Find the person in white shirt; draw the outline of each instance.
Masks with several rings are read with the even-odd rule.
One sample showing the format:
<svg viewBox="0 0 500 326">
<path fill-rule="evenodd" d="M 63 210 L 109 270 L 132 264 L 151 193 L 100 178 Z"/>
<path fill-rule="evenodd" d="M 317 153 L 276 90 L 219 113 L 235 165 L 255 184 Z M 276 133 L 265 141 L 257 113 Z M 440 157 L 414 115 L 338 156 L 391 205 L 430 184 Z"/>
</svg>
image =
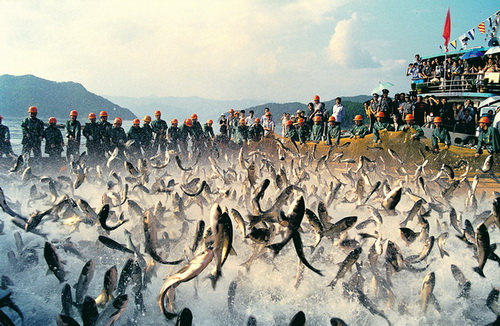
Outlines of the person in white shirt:
<svg viewBox="0 0 500 326">
<path fill-rule="evenodd" d="M 254 115 L 254 111 L 252 110 L 249 111 L 249 116 L 248 116 L 245 118 L 246 122 L 247 125 L 250 126 L 253 124 L 255 118 Z"/>
<path fill-rule="evenodd" d="M 263 118 L 262 125 L 265 131 L 264 136 L 268 136 L 270 133 L 274 132 L 275 126 L 275 124 L 273 120 L 271 120 L 272 115 L 269 111 L 267 112 L 266 112 Z"/>
<path fill-rule="evenodd" d="M 337 102 L 335 103 L 337 104 L 333 105 L 332 111 L 332 115 L 335 119 L 335 125 L 339 125 L 340 126 L 342 121 L 344 117 L 345 111 L 345 107 L 341 104 L 342 100 L 340 97 L 337 97 L 335 101 Z"/>
</svg>

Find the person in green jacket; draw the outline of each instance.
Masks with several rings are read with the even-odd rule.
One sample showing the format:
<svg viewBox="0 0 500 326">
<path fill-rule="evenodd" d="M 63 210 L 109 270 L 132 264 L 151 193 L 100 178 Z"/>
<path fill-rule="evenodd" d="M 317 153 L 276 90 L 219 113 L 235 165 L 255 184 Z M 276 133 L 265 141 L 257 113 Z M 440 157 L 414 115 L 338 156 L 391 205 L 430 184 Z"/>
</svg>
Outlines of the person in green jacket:
<svg viewBox="0 0 500 326">
<path fill-rule="evenodd" d="M 241 145 L 248 140 L 248 127 L 244 118 L 239 119 L 239 123 L 238 127 L 234 130 L 234 138 L 233 140 L 235 144 Z"/>
<path fill-rule="evenodd" d="M 351 138 L 364 138 L 366 134 L 370 133 L 369 132 L 369 129 L 363 123 L 363 119 L 361 115 L 356 115 L 353 120 L 354 120 L 355 124 L 351 130 L 350 129 L 351 135 L 352 133 Z"/>
<path fill-rule="evenodd" d="M 189 118 L 184 120 L 184 124 L 180 127 L 180 132 L 179 143 L 180 151 L 185 154 L 188 154 L 188 141 L 189 139 L 193 140 L 193 136 L 192 125 L 193 127 L 192 119 Z"/>
<path fill-rule="evenodd" d="M 179 127 L 178 126 L 178 120 L 176 119 L 172 119 L 171 122 L 171 126 L 168 130 L 168 136 L 167 134 L 168 141 L 168 145 L 167 145 L 169 150 L 173 150 L 177 152 L 179 151 L 179 141 L 181 138 L 181 131 Z"/>
<path fill-rule="evenodd" d="M 215 136 L 212 125 L 213 125 L 213 120 L 209 119 L 203 126 L 203 136 L 205 140 L 209 140 L 213 141 L 215 138 Z"/>
<path fill-rule="evenodd" d="M 388 122 L 384 122 L 385 120 L 385 113 L 381 111 L 380 111 L 376 113 L 376 121 L 373 125 L 373 138 L 374 142 L 379 143 L 381 143 L 380 135 L 380 131 L 384 130 L 389 131 L 394 131 L 394 127 L 390 124 Z"/>
<path fill-rule="evenodd" d="M 154 140 L 152 152 L 154 154 L 156 154 L 158 150 L 162 153 L 166 151 L 166 138 L 168 127 L 166 121 L 161 119 L 161 111 L 157 110 L 155 113 L 156 120 L 151 123 L 151 127 L 154 133 Z"/>
<path fill-rule="evenodd" d="M 142 119 L 143 121 L 143 125 L 141 129 L 142 135 L 141 142 L 141 146 L 143 150 L 145 156 L 148 158 L 152 157 L 155 153 L 153 153 L 153 132 L 152 128 L 150 124 L 152 120 L 151 116 L 147 115 Z"/>
<path fill-rule="evenodd" d="M 299 141 L 298 133 L 296 128 L 292 120 L 288 120 L 286 124 L 285 137 L 290 139 L 294 141 Z"/>
<path fill-rule="evenodd" d="M 413 114 L 407 114 L 405 118 L 406 124 L 400 126 L 398 130 L 399 131 L 403 131 L 407 132 L 411 134 L 410 138 L 413 140 L 420 140 L 421 137 L 424 136 L 424 132 L 420 126 L 414 123 L 414 118 Z"/>
<path fill-rule="evenodd" d="M 110 131 L 111 130 L 113 126 L 108 120 L 108 115 L 107 111 L 101 111 L 99 115 L 100 119 L 97 123 L 99 127 L 100 141 L 100 152 L 101 148 L 104 152 L 111 150 L 111 146 Z"/>
<path fill-rule="evenodd" d="M 301 144 L 303 144 L 309 139 L 310 135 L 310 129 L 309 125 L 305 123 L 305 119 L 301 118 L 300 117 L 297 121 L 297 125 L 296 128 L 298 136 L 298 139 Z"/>
<path fill-rule="evenodd" d="M 87 116 L 90 122 L 86 123 L 83 129 L 83 135 L 86 139 L 86 144 L 87 152 L 88 156 L 91 161 L 96 162 L 99 156 L 99 150 L 101 143 L 100 126 L 96 122 L 96 113 L 91 113 Z"/>
<path fill-rule="evenodd" d="M 36 117 L 38 111 L 36 107 L 32 106 L 28 110 L 30 116 L 24 119 L 21 125 L 23 135 L 22 142 L 23 147 L 22 150 L 22 154 L 29 154 L 32 150 L 34 158 L 41 158 L 41 142 L 44 137 L 44 125 L 42 121 Z"/>
<path fill-rule="evenodd" d="M 3 116 L 0 115 L 0 157 L 2 157 L 4 153 L 7 157 L 15 157 L 14 153 L 13 152 L 10 140 L 10 132 L 9 127 L 6 126 L 2 124 Z"/>
<path fill-rule="evenodd" d="M 339 144 L 340 140 L 341 133 L 341 129 L 339 124 L 336 124 L 335 116 L 331 116 L 328 118 L 328 122 L 326 134 L 326 144 L 330 146 L 333 144 L 332 139 L 334 139 L 334 143 L 337 145 Z"/>
<path fill-rule="evenodd" d="M 264 136 L 265 131 L 263 126 L 261 124 L 261 120 L 258 118 L 254 118 L 254 123 L 250 126 L 249 131 L 249 139 L 255 142 L 259 142 Z"/>
<path fill-rule="evenodd" d="M 323 136 L 324 127 L 323 124 L 323 120 L 321 116 L 316 116 L 312 118 L 314 123 L 311 129 L 311 132 L 309 136 L 309 140 L 318 143 L 322 140 Z"/>
<path fill-rule="evenodd" d="M 123 152 L 125 148 L 125 143 L 127 140 L 127 136 L 124 130 L 121 126 L 122 126 L 122 119 L 118 117 L 114 119 L 113 126 L 109 131 L 111 151 L 114 151 L 117 147 L 119 151 L 119 157 L 124 158 L 124 154 Z"/>
<path fill-rule="evenodd" d="M 81 125 L 77 118 L 79 113 L 75 110 L 70 111 L 70 120 L 67 121 L 65 126 L 67 142 L 66 156 L 69 162 L 71 155 L 75 159 L 77 159 L 79 155 L 80 150 L 81 134 Z"/>
<path fill-rule="evenodd" d="M 62 133 L 56 126 L 57 120 L 54 116 L 48 119 L 49 126 L 44 130 L 46 142 L 45 147 L 45 153 L 49 155 L 50 158 L 60 158 L 63 151 L 64 142 L 63 138 Z"/>
<path fill-rule="evenodd" d="M 142 156 L 141 149 L 141 144 L 143 137 L 142 131 L 140 127 L 140 120 L 137 118 L 132 121 L 132 123 L 133 123 L 129 130 L 127 134 L 127 141 L 131 140 L 135 141 L 129 146 L 128 151 L 132 157 L 140 157 Z"/>
<path fill-rule="evenodd" d="M 496 153 L 500 153 L 500 132 L 495 128 L 490 125 L 490 119 L 487 117 L 481 117 L 478 122 L 480 129 L 480 133 L 478 138 L 478 142 L 475 156 L 478 157 L 482 154 L 483 150 L 483 146 L 490 154 Z"/>
<path fill-rule="evenodd" d="M 448 150 L 451 143 L 451 139 L 450 135 L 448 131 L 445 127 L 442 126 L 442 118 L 440 117 L 435 117 L 433 121 L 436 127 L 433 131 L 432 136 L 432 144 L 434 152 L 438 153 L 439 151 L 439 147 L 438 143 L 443 143 L 445 144 L 444 148 Z"/>
</svg>

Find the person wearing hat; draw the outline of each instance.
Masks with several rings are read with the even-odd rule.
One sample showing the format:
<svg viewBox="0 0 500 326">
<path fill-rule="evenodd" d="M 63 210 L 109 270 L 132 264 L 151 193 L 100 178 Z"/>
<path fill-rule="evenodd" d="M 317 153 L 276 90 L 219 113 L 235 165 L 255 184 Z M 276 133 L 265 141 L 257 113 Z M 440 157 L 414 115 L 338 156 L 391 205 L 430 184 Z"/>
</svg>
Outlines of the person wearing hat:
<svg viewBox="0 0 500 326">
<path fill-rule="evenodd" d="M 380 135 L 380 131 L 384 130 L 389 131 L 394 131 L 394 129 L 392 125 L 387 122 L 383 121 L 385 120 L 385 113 L 380 111 L 376 113 L 376 117 L 377 121 L 374 123 L 373 128 L 373 138 L 374 142 L 379 143 L 381 143 Z"/>
<path fill-rule="evenodd" d="M 433 130 L 432 137 L 432 144 L 434 152 L 437 153 L 439 152 L 439 147 L 438 143 L 443 143 L 445 144 L 444 148 L 448 150 L 451 143 L 451 138 L 449 133 L 447 129 L 442 126 L 442 118 L 440 117 L 435 117 L 433 121 L 435 125 L 435 129 Z"/>
<path fill-rule="evenodd" d="M 179 127 L 178 126 L 178 120 L 176 119 L 172 119 L 171 122 L 171 126 L 168 130 L 167 137 L 168 141 L 167 146 L 169 150 L 173 150 L 176 152 L 180 151 L 179 150 L 179 141 L 181 137 L 181 131 Z"/>
<path fill-rule="evenodd" d="M 275 128 L 275 124 L 273 120 L 272 119 L 272 115 L 270 111 L 269 111 L 264 114 L 264 117 L 262 121 L 262 127 L 263 127 L 265 132 L 264 135 L 264 136 L 268 136 L 269 134 L 273 133 Z"/>
<path fill-rule="evenodd" d="M 156 120 L 151 123 L 151 127 L 153 131 L 154 135 L 154 141 L 152 151 L 153 154 L 156 154 L 158 150 L 162 153 L 166 151 L 166 137 L 168 126 L 165 120 L 161 119 L 161 111 L 155 111 L 155 116 Z"/>
<path fill-rule="evenodd" d="M 145 156 L 148 158 L 154 155 L 153 150 L 153 131 L 151 125 L 152 118 L 148 115 L 144 115 L 146 116 L 141 120 L 143 120 L 143 124 L 141 128 L 142 135 L 141 142 L 141 147 L 143 151 Z"/>
<path fill-rule="evenodd" d="M 49 126 L 44 131 L 46 140 L 45 147 L 45 153 L 49 155 L 50 158 L 60 158 L 63 151 L 64 142 L 62 133 L 56 125 L 58 120 L 54 117 L 48 119 Z"/>
<path fill-rule="evenodd" d="M 65 127 L 65 135 L 67 139 L 67 143 L 66 156 L 68 161 L 70 161 L 72 156 L 75 161 L 78 158 L 80 150 L 81 134 L 81 125 L 77 118 L 79 113 L 75 110 L 71 110 L 69 116 L 70 114 L 70 120 L 67 121 Z"/>
<path fill-rule="evenodd" d="M 421 127 L 414 122 L 414 116 L 411 114 L 407 114 L 405 117 L 405 124 L 404 124 L 400 126 L 399 127 L 398 131 L 403 131 L 407 132 L 411 134 L 410 138 L 413 140 L 419 140 L 423 135 L 424 137 L 424 133 Z"/>
<path fill-rule="evenodd" d="M 286 124 L 285 135 L 284 137 L 291 139 L 293 141 L 299 141 L 298 133 L 297 129 L 294 124 L 292 120 L 288 120 Z M 305 120 L 302 118 L 298 118 L 303 120 Z"/>
<path fill-rule="evenodd" d="M 309 116 L 314 116 L 318 114 L 318 113 L 322 116 L 324 116 L 326 110 L 325 103 L 320 101 L 320 97 L 319 95 L 315 95 L 313 99 L 313 113 Z"/>
<path fill-rule="evenodd" d="M 129 130 L 127 134 L 127 141 L 133 140 L 132 141 L 134 142 L 129 146 L 128 150 L 131 155 L 131 157 L 140 157 L 142 156 L 141 147 L 141 143 L 143 138 L 143 134 L 141 129 L 140 126 L 140 121 L 137 117 L 132 121 L 132 125 Z"/>
<path fill-rule="evenodd" d="M 249 139 L 255 142 L 259 142 L 264 136 L 265 131 L 263 126 L 261 125 L 261 121 L 259 118 L 255 118 L 252 125 L 249 128 Z"/>
<path fill-rule="evenodd" d="M 180 128 L 180 132 L 178 141 L 181 153 L 187 154 L 188 152 L 188 140 L 193 138 L 193 134 L 192 127 L 193 126 L 192 119 L 188 118 L 189 119 L 185 119 L 183 124 Z"/>
<path fill-rule="evenodd" d="M 350 133 L 351 131 L 351 137 L 349 138 L 364 138 L 367 133 L 368 135 L 369 130 L 368 129 L 363 123 L 363 119 L 361 115 L 356 115 L 353 120 L 356 124 L 351 128 Z"/>
<path fill-rule="evenodd" d="M 271 113 L 269 107 L 265 107 L 264 109 L 264 113 L 261 118 L 261 122 L 263 122 L 265 117 L 266 117 L 266 115 L 268 116 L 270 120 L 274 121 L 273 116 L 272 114 L 267 114 L 270 113 Z"/>
<path fill-rule="evenodd" d="M 99 126 L 96 121 L 97 118 L 95 113 L 91 113 L 87 116 L 90 122 L 86 123 L 82 131 L 83 135 L 86 139 L 86 143 L 87 153 L 90 160 L 95 163 L 99 156 L 99 149 L 101 145 L 101 137 L 100 132 L 101 128 Z"/>
<path fill-rule="evenodd" d="M 341 133 L 341 129 L 340 125 L 337 125 L 334 116 L 330 116 L 328 119 L 328 123 L 326 133 L 326 144 L 330 146 L 334 143 L 337 145 L 339 144 L 340 140 Z M 333 139 L 334 141 L 331 140 Z"/>
<path fill-rule="evenodd" d="M 243 118 L 239 120 L 239 124 L 237 128 L 235 129 L 234 134 L 234 138 L 233 140 L 235 144 L 241 145 L 248 140 L 248 127 L 244 118 Z"/>
<path fill-rule="evenodd" d="M 213 120 L 209 119 L 203 126 L 203 136 L 205 139 L 213 141 L 215 138 L 215 136 L 212 125 L 213 125 Z"/>
<path fill-rule="evenodd" d="M 297 121 L 296 130 L 297 128 L 298 139 L 301 144 L 303 144 L 308 140 L 310 136 L 311 130 L 308 124 L 305 123 L 305 119 L 303 118 L 299 118 Z"/>
<path fill-rule="evenodd" d="M 222 113 L 221 116 L 218 121 L 219 125 L 219 131 L 220 135 L 224 137 L 228 137 L 228 120 L 224 113 Z"/>
<path fill-rule="evenodd" d="M 99 127 L 100 131 L 99 131 L 101 139 L 100 145 L 103 151 L 110 151 L 111 149 L 111 143 L 110 132 L 113 126 L 108 120 L 108 115 L 107 111 L 101 111 L 99 115 L 99 120 L 97 123 Z"/>
<path fill-rule="evenodd" d="M 44 125 L 42 121 L 36 117 L 38 111 L 36 107 L 32 106 L 28 109 L 29 116 L 22 121 L 21 126 L 23 136 L 22 141 L 23 148 L 22 149 L 22 155 L 27 154 L 29 155 L 32 150 L 34 158 L 41 158 L 41 143 L 45 135 L 44 130 Z"/>
<path fill-rule="evenodd" d="M 198 122 L 198 118 L 197 114 L 192 114 L 190 118 L 192 121 L 192 132 L 193 138 L 192 136 L 193 144 L 197 144 L 203 137 L 203 127 L 199 121 Z"/>
<path fill-rule="evenodd" d="M 322 116 L 318 115 L 317 115 L 313 117 L 313 125 L 309 136 L 309 140 L 318 143 L 322 140 L 324 131 L 323 121 Z"/>
<path fill-rule="evenodd" d="M 379 109 L 378 111 L 384 112 L 384 113 L 387 118 L 385 121 L 388 122 L 393 107 L 393 103 L 392 99 L 388 96 L 389 92 L 386 88 L 382 90 L 382 95 L 379 100 Z"/>
<path fill-rule="evenodd" d="M 495 128 L 490 125 L 492 123 L 488 117 L 483 116 L 478 120 L 480 132 L 478 139 L 478 142 L 475 156 L 478 157 L 482 154 L 484 148 L 491 154 L 496 153 L 500 153 L 500 132 Z"/>
<path fill-rule="evenodd" d="M 227 118 L 227 122 L 228 136 L 230 139 L 233 135 L 234 131 L 234 125 L 235 125 L 233 120 L 237 118 L 236 115 L 237 112 L 233 109 L 231 108 L 228 112 L 229 114 Z M 237 123 L 236 124 L 237 126 Z"/>
<path fill-rule="evenodd" d="M 119 151 L 119 156 L 124 159 L 124 155 L 123 151 L 125 148 L 125 143 L 127 140 L 127 136 L 123 128 L 122 127 L 122 120 L 120 117 L 116 117 L 113 122 L 113 125 L 110 131 L 110 142 L 111 150 L 114 151 L 117 147 Z"/>
<path fill-rule="evenodd" d="M 14 153 L 13 152 L 10 140 L 10 132 L 9 127 L 6 126 L 2 124 L 3 116 L 0 115 L 0 157 L 2 157 L 4 153 L 7 157 L 15 157 Z"/>
</svg>

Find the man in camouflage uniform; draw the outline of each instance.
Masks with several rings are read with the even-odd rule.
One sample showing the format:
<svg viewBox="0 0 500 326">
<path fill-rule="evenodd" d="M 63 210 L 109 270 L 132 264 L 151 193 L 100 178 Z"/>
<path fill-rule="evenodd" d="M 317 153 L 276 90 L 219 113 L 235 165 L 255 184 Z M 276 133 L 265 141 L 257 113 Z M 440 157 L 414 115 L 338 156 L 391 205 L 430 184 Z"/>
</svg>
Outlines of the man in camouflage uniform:
<svg viewBox="0 0 500 326">
<path fill-rule="evenodd" d="M 22 152 L 24 154 L 28 153 L 28 154 L 32 151 L 35 158 L 41 158 L 41 142 L 44 137 L 44 125 L 42 121 L 36 117 L 38 111 L 36 107 L 32 106 L 28 110 L 30 117 L 24 119 L 21 125 L 23 135 L 22 144 L 23 145 Z"/>
</svg>

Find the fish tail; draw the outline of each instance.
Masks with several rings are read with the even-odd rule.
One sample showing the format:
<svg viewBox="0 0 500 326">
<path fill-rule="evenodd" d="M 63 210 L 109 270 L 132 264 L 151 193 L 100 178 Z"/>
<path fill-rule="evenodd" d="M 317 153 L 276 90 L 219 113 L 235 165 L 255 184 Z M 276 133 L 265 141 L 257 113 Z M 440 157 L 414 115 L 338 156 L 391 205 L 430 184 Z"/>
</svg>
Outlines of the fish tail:
<svg viewBox="0 0 500 326">
<path fill-rule="evenodd" d="M 484 275 L 483 270 L 479 267 L 474 267 L 473 270 L 478 273 L 481 277 L 485 278 L 486 276 Z"/>
</svg>

